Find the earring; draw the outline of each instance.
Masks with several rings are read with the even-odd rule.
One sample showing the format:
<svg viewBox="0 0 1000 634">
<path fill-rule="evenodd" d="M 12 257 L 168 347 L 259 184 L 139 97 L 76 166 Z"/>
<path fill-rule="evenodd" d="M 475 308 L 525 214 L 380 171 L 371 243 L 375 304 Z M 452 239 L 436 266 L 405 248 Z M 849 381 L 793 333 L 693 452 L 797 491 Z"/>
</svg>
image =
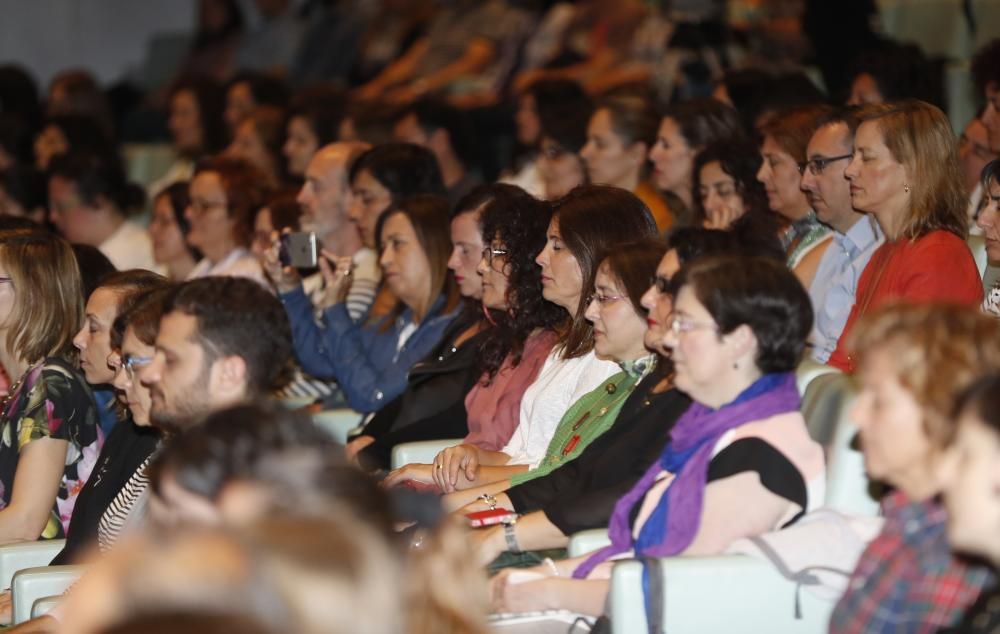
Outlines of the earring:
<svg viewBox="0 0 1000 634">
<path fill-rule="evenodd" d="M 910 193 L 910 187 L 908 184 L 904 184 L 904 192 L 908 194 Z"/>
</svg>

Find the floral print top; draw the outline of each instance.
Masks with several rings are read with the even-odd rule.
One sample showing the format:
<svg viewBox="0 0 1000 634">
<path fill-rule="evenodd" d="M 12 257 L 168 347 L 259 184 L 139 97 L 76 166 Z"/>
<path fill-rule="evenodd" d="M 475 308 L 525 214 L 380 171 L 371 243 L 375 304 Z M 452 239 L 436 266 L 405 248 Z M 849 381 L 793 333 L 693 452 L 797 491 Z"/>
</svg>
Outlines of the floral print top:
<svg viewBox="0 0 1000 634">
<path fill-rule="evenodd" d="M 30 368 L 21 379 L 0 413 L 0 511 L 9 504 L 20 453 L 27 444 L 41 438 L 49 437 L 69 441 L 63 475 L 49 519 L 41 535 L 45 539 L 65 537 L 77 496 L 92 471 L 103 443 L 96 406 L 89 387 L 82 375 L 64 359 L 52 357 Z"/>
</svg>

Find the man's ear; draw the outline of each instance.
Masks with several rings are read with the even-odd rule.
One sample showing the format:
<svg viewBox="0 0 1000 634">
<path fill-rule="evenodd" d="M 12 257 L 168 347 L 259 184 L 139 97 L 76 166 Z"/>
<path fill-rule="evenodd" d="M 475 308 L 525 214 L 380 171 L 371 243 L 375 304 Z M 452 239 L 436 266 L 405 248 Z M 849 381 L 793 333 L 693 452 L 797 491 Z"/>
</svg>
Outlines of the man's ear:
<svg viewBox="0 0 1000 634">
<path fill-rule="evenodd" d="M 247 367 L 245 359 L 238 355 L 230 355 L 217 359 L 213 364 L 211 375 L 212 384 L 210 386 L 214 396 L 229 398 L 240 397 L 246 392 L 247 384 Z"/>
</svg>

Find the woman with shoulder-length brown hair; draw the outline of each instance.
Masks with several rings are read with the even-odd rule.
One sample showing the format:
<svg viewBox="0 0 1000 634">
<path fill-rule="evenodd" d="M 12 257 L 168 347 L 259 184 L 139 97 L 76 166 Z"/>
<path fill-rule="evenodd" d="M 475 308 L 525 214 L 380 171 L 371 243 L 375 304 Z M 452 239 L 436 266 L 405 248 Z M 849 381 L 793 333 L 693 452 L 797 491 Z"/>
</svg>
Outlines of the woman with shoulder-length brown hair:
<svg viewBox="0 0 1000 634">
<path fill-rule="evenodd" d="M 345 292 L 352 276 L 350 257 L 333 262 L 327 259 L 331 255 L 325 251 L 320 267 L 326 282 L 326 295 L 330 302 L 323 311 L 320 326 L 315 321 L 312 306 L 304 294 L 281 296 L 291 323 L 296 357 L 304 370 L 316 378 L 335 379 L 351 408 L 368 414 L 379 410 L 405 391 L 409 369 L 438 345 L 447 327 L 459 312 L 460 297 L 454 280 L 448 273 L 448 262 L 451 252 L 448 203 L 442 196 L 416 195 L 402 200 L 383 213 L 376 224 L 377 244 L 384 283 L 398 301 L 387 315 L 370 315 L 366 320 L 354 321 L 348 312 Z"/>
<path fill-rule="evenodd" d="M 87 382 L 77 369 L 73 337 L 84 321 L 80 275 L 70 244 L 45 232 L 21 231 L 0 232 L 0 361 L 14 382 L 0 407 L 0 543 L 63 537 L 79 491 L 88 478 L 102 443 L 96 408 Z"/>
<path fill-rule="evenodd" d="M 248 277 L 270 288 L 258 259 L 249 252 L 254 214 L 264 204 L 266 191 L 263 184 L 267 181 L 254 166 L 243 159 L 227 156 L 217 156 L 199 163 L 190 184 L 190 204 L 184 215 L 191 225 L 186 239 L 190 245 L 202 252 L 204 257 L 191 272 L 187 279 L 195 279 L 208 276 L 233 276 Z"/>
<path fill-rule="evenodd" d="M 855 137 L 853 157 L 844 174 L 850 182 L 852 204 L 857 209 L 873 215 L 886 237 L 885 243 L 876 250 L 859 280 L 854 306 L 837 347 L 827 363 L 850 372 L 855 366 L 847 353 L 845 344 L 855 321 L 867 312 L 890 300 L 917 302 L 953 302 L 972 306 L 981 303 L 983 290 L 977 266 L 965 241 L 968 232 L 967 201 L 964 193 L 954 134 L 947 118 L 941 110 L 925 102 L 908 100 L 896 103 L 866 106 L 858 112 L 860 123 Z"/>
<path fill-rule="evenodd" d="M 619 371 L 618 365 L 595 351 L 594 328 L 587 318 L 588 299 L 603 255 L 637 240 L 656 237 L 657 228 L 649 209 L 637 196 L 620 188 L 601 185 L 583 185 L 553 203 L 553 214 L 547 229 L 545 246 L 535 260 L 541 268 L 542 295 L 547 301 L 564 309 L 569 317 L 565 330 L 533 383 L 525 390 L 521 404 L 519 422 L 506 445 L 499 451 L 489 451 L 466 443 L 442 451 L 434 459 L 435 479 L 446 493 L 505 479 L 509 474 L 508 465 L 539 466 L 562 417 L 573 403 L 596 388 Z"/>
</svg>

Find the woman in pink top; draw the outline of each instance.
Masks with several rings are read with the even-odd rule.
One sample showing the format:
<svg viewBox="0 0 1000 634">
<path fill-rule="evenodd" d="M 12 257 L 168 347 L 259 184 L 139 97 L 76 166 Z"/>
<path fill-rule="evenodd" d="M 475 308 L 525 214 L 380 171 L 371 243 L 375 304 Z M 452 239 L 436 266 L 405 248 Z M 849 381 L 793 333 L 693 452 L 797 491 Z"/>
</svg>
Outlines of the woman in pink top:
<svg viewBox="0 0 1000 634">
<path fill-rule="evenodd" d="M 451 266 L 463 294 L 476 300 L 475 311 L 482 326 L 475 337 L 445 345 L 454 358 L 464 346 L 470 363 L 447 378 L 439 371 L 436 384 L 461 378 L 461 396 L 448 403 L 439 402 L 453 395 L 425 381 L 422 389 L 415 385 L 412 371 L 408 391 L 402 396 L 404 412 L 389 415 L 396 419 L 388 430 L 381 413 L 365 429 L 365 434 L 350 444 L 366 443 L 358 458 L 365 467 L 386 468 L 389 464 L 392 447 L 402 442 L 466 437 L 465 442 L 494 451 L 505 446 L 519 420 L 521 396 L 534 379 L 558 337 L 554 330 L 568 318 L 565 312 L 542 298 L 540 271 L 533 261 L 545 242 L 545 230 L 552 212 L 549 205 L 530 196 L 518 187 L 505 184 L 481 185 L 458 204 L 469 211 L 454 218 L 452 238 L 455 245 Z M 412 465 L 396 475 L 407 479 L 430 480 L 429 468 L 424 465 Z M 472 236 L 456 230 L 462 222 L 469 224 L 479 244 L 472 245 Z M 411 421 L 402 420 L 414 410 L 434 413 Z M 475 296 L 465 290 L 475 284 Z M 471 206 L 466 200 L 480 201 Z"/>
</svg>

